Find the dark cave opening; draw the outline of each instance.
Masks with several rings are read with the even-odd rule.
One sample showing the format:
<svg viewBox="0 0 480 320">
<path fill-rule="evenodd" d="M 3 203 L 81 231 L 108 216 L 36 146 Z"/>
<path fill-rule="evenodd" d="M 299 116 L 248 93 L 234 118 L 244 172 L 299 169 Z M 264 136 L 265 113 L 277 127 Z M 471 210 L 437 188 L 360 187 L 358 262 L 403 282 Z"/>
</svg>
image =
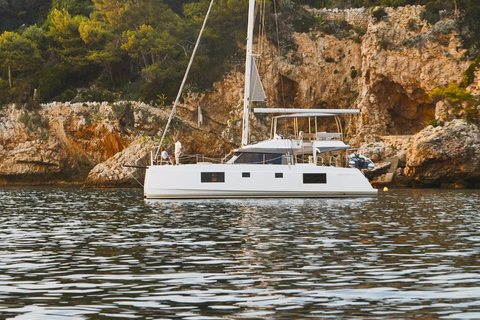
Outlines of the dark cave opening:
<svg viewBox="0 0 480 320">
<path fill-rule="evenodd" d="M 277 86 L 277 91 L 279 99 L 280 106 L 286 108 L 294 107 L 299 87 L 298 83 L 292 80 L 284 75 L 280 74 L 280 80 Z"/>
<path fill-rule="evenodd" d="M 378 105 L 378 112 L 385 114 L 386 130 L 388 135 L 411 135 L 418 132 L 427 126 L 429 122 L 435 119 L 435 105 L 424 90 L 419 87 L 409 94 L 402 85 L 391 81 L 384 80 L 377 83 L 372 90 L 377 97 Z"/>
</svg>

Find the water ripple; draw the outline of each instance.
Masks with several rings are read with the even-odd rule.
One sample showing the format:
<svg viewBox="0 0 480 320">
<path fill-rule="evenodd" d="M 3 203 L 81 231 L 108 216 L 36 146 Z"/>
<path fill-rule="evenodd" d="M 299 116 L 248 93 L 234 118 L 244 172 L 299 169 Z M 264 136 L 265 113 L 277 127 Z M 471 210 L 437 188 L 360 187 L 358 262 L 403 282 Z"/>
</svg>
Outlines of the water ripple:
<svg viewBox="0 0 480 320">
<path fill-rule="evenodd" d="M 398 190 L 380 194 L 378 199 L 318 199 L 171 201 L 144 201 L 139 190 L 93 190 L 28 188 L 0 190 L 0 304 L 0 317 L 16 319 L 177 319 L 247 319 L 350 318 L 393 319 L 406 318 L 475 319 L 480 317 L 480 214 L 480 197 L 478 192 L 466 190 Z"/>
</svg>

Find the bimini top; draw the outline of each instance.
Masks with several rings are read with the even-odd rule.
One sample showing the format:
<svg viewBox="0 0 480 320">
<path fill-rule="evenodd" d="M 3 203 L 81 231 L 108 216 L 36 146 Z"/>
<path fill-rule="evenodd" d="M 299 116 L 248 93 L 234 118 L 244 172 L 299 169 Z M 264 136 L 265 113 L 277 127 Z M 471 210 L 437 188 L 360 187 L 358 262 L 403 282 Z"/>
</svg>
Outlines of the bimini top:
<svg viewBox="0 0 480 320">
<path fill-rule="evenodd" d="M 293 118 L 298 118 L 317 117 L 321 117 L 336 116 L 339 114 L 327 113 L 292 113 L 288 114 L 278 115 L 273 117 L 274 119 Z"/>
<path fill-rule="evenodd" d="M 255 152 L 276 153 L 283 153 L 287 151 L 290 151 L 295 154 L 301 151 L 303 146 L 302 142 L 297 140 L 283 139 L 276 139 L 272 140 L 268 140 L 259 142 L 255 144 L 251 144 L 234 150 L 237 152 Z"/>
<path fill-rule="evenodd" d="M 334 115 L 345 114 L 359 114 L 361 109 L 314 109 L 292 108 L 254 108 L 253 111 L 255 113 L 269 113 L 292 114 L 297 114 L 297 116 L 300 114 L 304 114 L 311 117 L 316 116 Z"/>
<path fill-rule="evenodd" d="M 284 153 L 289 152 L 294 155 L 312 152 L 312 148 L 316 148 L 318 152 L 323 152 L 346 149 L 350 148 L 350 146 L 339 140 L 319 140 L 311 142 L 304 142 L 300 140 L 292 139 L 275 139 L 271 140 L 262 141 L 258 143 L 245 146 L 234 150 L 236 152 L 259 153 Z"/>
</svg>

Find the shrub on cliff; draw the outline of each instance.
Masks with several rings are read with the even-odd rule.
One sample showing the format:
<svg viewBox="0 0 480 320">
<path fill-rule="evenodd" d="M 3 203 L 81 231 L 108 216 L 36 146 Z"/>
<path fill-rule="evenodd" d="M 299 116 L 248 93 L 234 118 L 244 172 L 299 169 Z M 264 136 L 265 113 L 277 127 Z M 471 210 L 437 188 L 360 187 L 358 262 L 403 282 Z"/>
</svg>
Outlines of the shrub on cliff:
<svg viewBox="0 0 480 320">
<path fill-rule="evenodd" d="M 466 70 L 462 80 L 462 85 L 465 87 L 467 87 L 474 82 L 475 77 L 475 73 L 476 69 L 480 67 L 480 53 L 477 58 Z"/>
<path fill-rule="evenodd" d="M 453 83 L 451 83 L 445 87 L 436 88 L 430 93 L 430 97 L 437 99 L 446 99 L 451 102 L 454 106 L 454 111 L 457 116 L 465 120 L 469 123 L 479 123 L 480 119 L 477 111 L 477 107 L 480 103 L 477 99 L 464 88 Z"/>
<path fill-rule="evenodd" d="M 475 103 L 475 98 L 471 93 L 467 92 L 465 88 L 459 86 L 454 83 L 450 83 L 447 87 L 434 88 L 430 94 L 431 97 L 446 98 L 451 102 L 456 104 L 464 102 L 471 103 Z"/>
<path fill-rule="evenodd" d="M 29 130 L 33 132 L 40 131 L 44 132 L 44 129 L 48 129 L 49 127 L 49 121 L 48 119 L 37 112 L 34 112 L 30 114 L 28 112 L 24 112 L 19 116 L 18 120 L 19 122 L 24 124 Z"/>
<path fill-rule="evenodd" d="M 374 22 L 378 22 L 383 20 L 387 18 L 389 16 L 383 7 L 378 7 L 380 8 L 376 8 L 371 11 L 372 18 L 374 19 Z"/>
</svg>

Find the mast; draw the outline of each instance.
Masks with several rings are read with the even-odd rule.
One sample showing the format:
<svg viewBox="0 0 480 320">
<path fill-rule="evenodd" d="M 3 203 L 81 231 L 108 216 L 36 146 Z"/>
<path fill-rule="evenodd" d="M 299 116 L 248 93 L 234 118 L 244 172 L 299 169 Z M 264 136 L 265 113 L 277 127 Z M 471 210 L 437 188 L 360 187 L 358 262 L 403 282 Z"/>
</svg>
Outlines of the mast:
<svg viewBox="0 0 480 320">
<path fill-rule="evenodd" d="M 249 109 L 251 85 L 252 62 L 253 60 L 253 34 L 254 24 L 255 4 L 255 0 L 249 0 L 248 22 L 247 33 L 246 55 L 245 72 L 245 79 L 244 102 L 243 116 L 242 139 L 241 146 L 244 146 L 248 144 L 249 128 Z"/>
</svg>

